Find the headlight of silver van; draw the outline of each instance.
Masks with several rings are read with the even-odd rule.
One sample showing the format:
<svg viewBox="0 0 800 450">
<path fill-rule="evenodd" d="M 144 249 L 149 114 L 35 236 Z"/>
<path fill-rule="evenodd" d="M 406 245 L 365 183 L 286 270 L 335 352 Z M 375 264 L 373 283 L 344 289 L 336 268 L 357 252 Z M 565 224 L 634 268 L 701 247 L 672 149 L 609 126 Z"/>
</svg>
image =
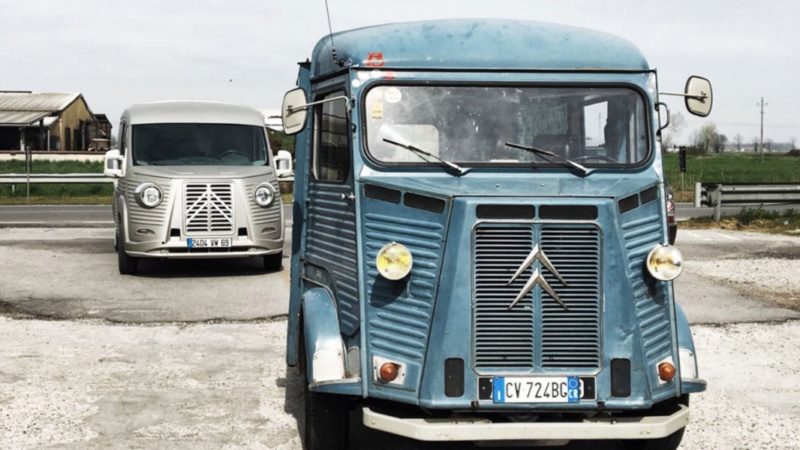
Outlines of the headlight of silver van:
<svg viewBox="0 0 800 450">
<path fill-rule="evenodd" d="M 160 204 L 163 198 L 163 192 L 155 183 L 146 182 L 139 185 L 134 192 L 134 196 L 137 203 L 141 206 L 147 208 L 155 208 Z"/>
<path fill-rule="evenodd" d="M 274 200 L 276 194 L 274 188 L 271 184 L 267 183 L 263 183 L 258 185 L 254 191 L 254 199 L 257 204 L 262 207 L 267 207 L 271 205 Z"/>
</svg>

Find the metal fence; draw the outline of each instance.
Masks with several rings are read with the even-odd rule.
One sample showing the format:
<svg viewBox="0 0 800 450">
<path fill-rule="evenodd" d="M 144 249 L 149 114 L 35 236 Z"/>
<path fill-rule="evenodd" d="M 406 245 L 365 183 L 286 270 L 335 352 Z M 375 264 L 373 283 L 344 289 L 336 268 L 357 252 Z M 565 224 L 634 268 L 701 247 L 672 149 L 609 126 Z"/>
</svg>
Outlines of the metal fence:
<svg viewBox="0 0 800 450">
<path fill-rule="evenodd" d="M 760 184 L 742 183 L 721 184 L 717 183 L 695 183 L 695 207 L 710 206 L 715 208 L 714 218 L 718 221 L 721 215 L 721 209 L 723 205 L 754 205 L 777 204 L 800 204 L 800 183 L 793 184 L 779 183 L 764 183 Z"/>
</svg>

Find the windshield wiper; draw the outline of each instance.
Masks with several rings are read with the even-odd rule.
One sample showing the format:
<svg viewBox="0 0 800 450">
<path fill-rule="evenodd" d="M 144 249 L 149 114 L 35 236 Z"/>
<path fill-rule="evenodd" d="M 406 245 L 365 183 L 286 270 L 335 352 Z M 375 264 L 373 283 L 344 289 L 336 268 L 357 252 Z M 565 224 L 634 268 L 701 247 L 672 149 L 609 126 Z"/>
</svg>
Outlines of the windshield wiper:
<svg viewBox="0 0 800 450">
<path fill-rule="evenodd" d="M 505 145 L 509 147 L 525 150 L 541 156 L 547 156 L 556 158 L 560 160 L 561 164 L 567 167 L 573 167 L 579 169 L 584 175 L 588 175 L 593 171 L 580 164 L 561 156 L 549 151 L 530 146 L 525 146 L 513 143 L 505 142 Z M 551 162 L 548 158 L 544 158 Z"/>
<path fill-rule="evenodd" d="M 409 144 L 405 144 L 384 138 L 383 141 L 411 151 L 419 155 L 423 155 L 432 158 L 442 166 L 442 167 L 453 170 L 457 175 L 461 175 L 467 172 L 467 170 L 451 162 L 445 160 L 431 153 Z"/>
</svg>

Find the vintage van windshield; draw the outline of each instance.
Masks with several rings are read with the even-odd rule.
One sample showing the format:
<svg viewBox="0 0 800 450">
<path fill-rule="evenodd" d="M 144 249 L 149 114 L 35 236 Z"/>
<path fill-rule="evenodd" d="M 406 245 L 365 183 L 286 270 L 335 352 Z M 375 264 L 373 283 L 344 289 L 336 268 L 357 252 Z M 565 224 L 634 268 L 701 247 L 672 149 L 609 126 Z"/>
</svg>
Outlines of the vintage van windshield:
<svg viewBox="0 0 800 450">
<path fill-rule="evenodd" d="M 377 161 L 389 164 L 434 164 L 432 160 L 427 161 L 425 156 L 384 141 L 386 139 L 414 146 L 448 161 L 463 164 L 535 164 L 539 165 L 560 164 L 559 159 L 538 155 L 521 149 L 506 147 L 505 142 L 543 149 L 586 166 L 609 166 L 634 165 L 642 162 L 648 154 L 648 132 L 643 98 L 636 90 L 617 87 L 550 87 L 378 85 L 367 93 L 364 113 L 369 154 Z"/>
<path fill-rule="evenodd" d="M 168 166 L 185 165 L 213 165 L 256 166 L 265 165 L 267 160 L 267 145 L 262 127 L 247 125 L 198 123 L 160 123 L 132 125 L 132 142 L 134 165 L 164 165 Z"/>
</svg>

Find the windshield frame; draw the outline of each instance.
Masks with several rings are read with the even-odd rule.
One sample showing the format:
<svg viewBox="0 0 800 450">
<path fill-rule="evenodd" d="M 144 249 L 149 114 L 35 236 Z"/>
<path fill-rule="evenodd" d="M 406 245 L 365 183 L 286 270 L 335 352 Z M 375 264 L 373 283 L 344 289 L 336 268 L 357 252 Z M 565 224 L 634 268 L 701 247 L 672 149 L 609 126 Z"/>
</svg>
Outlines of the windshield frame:
<svg viewBox="0 0 800 450">
<path fill-rule="evenodd" d="M 460 80 L 435 80 L 427 81 L 416 78 L 411 80 L 389 79 L 380 79 L 363 86 L 359 101 L 359 123 L 362 130 L 361 147 L 368 162 L 380 167 L 395 168 L 423 168 L 427 170 L 438 165 L 423 160 L 406 162 L 381 160 L 370 151 L 369 144 L 367 97 L 372 90 L 379 87 L 393 86 L 414 87 L 427 87 L 510 88 L 563 88 L 586 89 L 626 89 L 637 95 L 643 109 L 643 124 L 646 134 L 643 144 L 646 148 L 643 157 L 635 163 L 594 163 L 579 161 L 582 165 L 595 169 L 632 171 L 651 164 L 654 157 L 654 145 L 656 133 L 653 128 L 653 101 L 641 85 L 626 81 L 581 81 L 569 82 L 547 81 L 518 81 L 512 82 Z M 451 160 L 461 166 L 472 168 L 504 168 L 536 168 L 569 170 L 558 162 L 547 162 L 539 159 L 532 161 L 508 161 L 484 162 Z M 419 145 L 414 142 L 407 142 L 412 145 Z M 430 151 L 422 146 L 422 150 Z"/>
<path fill-rule="evenodd" d="M 135 123 L 130 125 L 130 153 L 133 166 L 142 167 L 171 167 L 194 166 L 203 166 L 208 167 L 212 166 L 233 167 L 269 167 L 272 153 L 269 143 L 269 138 L 267 134 L 266 127 L 248 123 L 205 122 L 191 121 L 193 122 L 167 122 Z M 249 128 L 261 137 L 265 149 L 264 160 L 264 164 L 252 164 L 259 160 L 253 161 L 249 164 L 224 164 L 220 159 L 214 164 L 193 164 L 189 163 L 177 164 L 142 164 L 137 157 L 136 144 L 137 127 L 148 126 L 175 126 L 173 125 L 196 126 L 221 126 L 244 127 Z M 164 160 L 166 161 L 177 160 L 182 158 L 173 158 Z M 202 156 L 198 154 L 191 157 L 201 158 Z"/>
</svg>

